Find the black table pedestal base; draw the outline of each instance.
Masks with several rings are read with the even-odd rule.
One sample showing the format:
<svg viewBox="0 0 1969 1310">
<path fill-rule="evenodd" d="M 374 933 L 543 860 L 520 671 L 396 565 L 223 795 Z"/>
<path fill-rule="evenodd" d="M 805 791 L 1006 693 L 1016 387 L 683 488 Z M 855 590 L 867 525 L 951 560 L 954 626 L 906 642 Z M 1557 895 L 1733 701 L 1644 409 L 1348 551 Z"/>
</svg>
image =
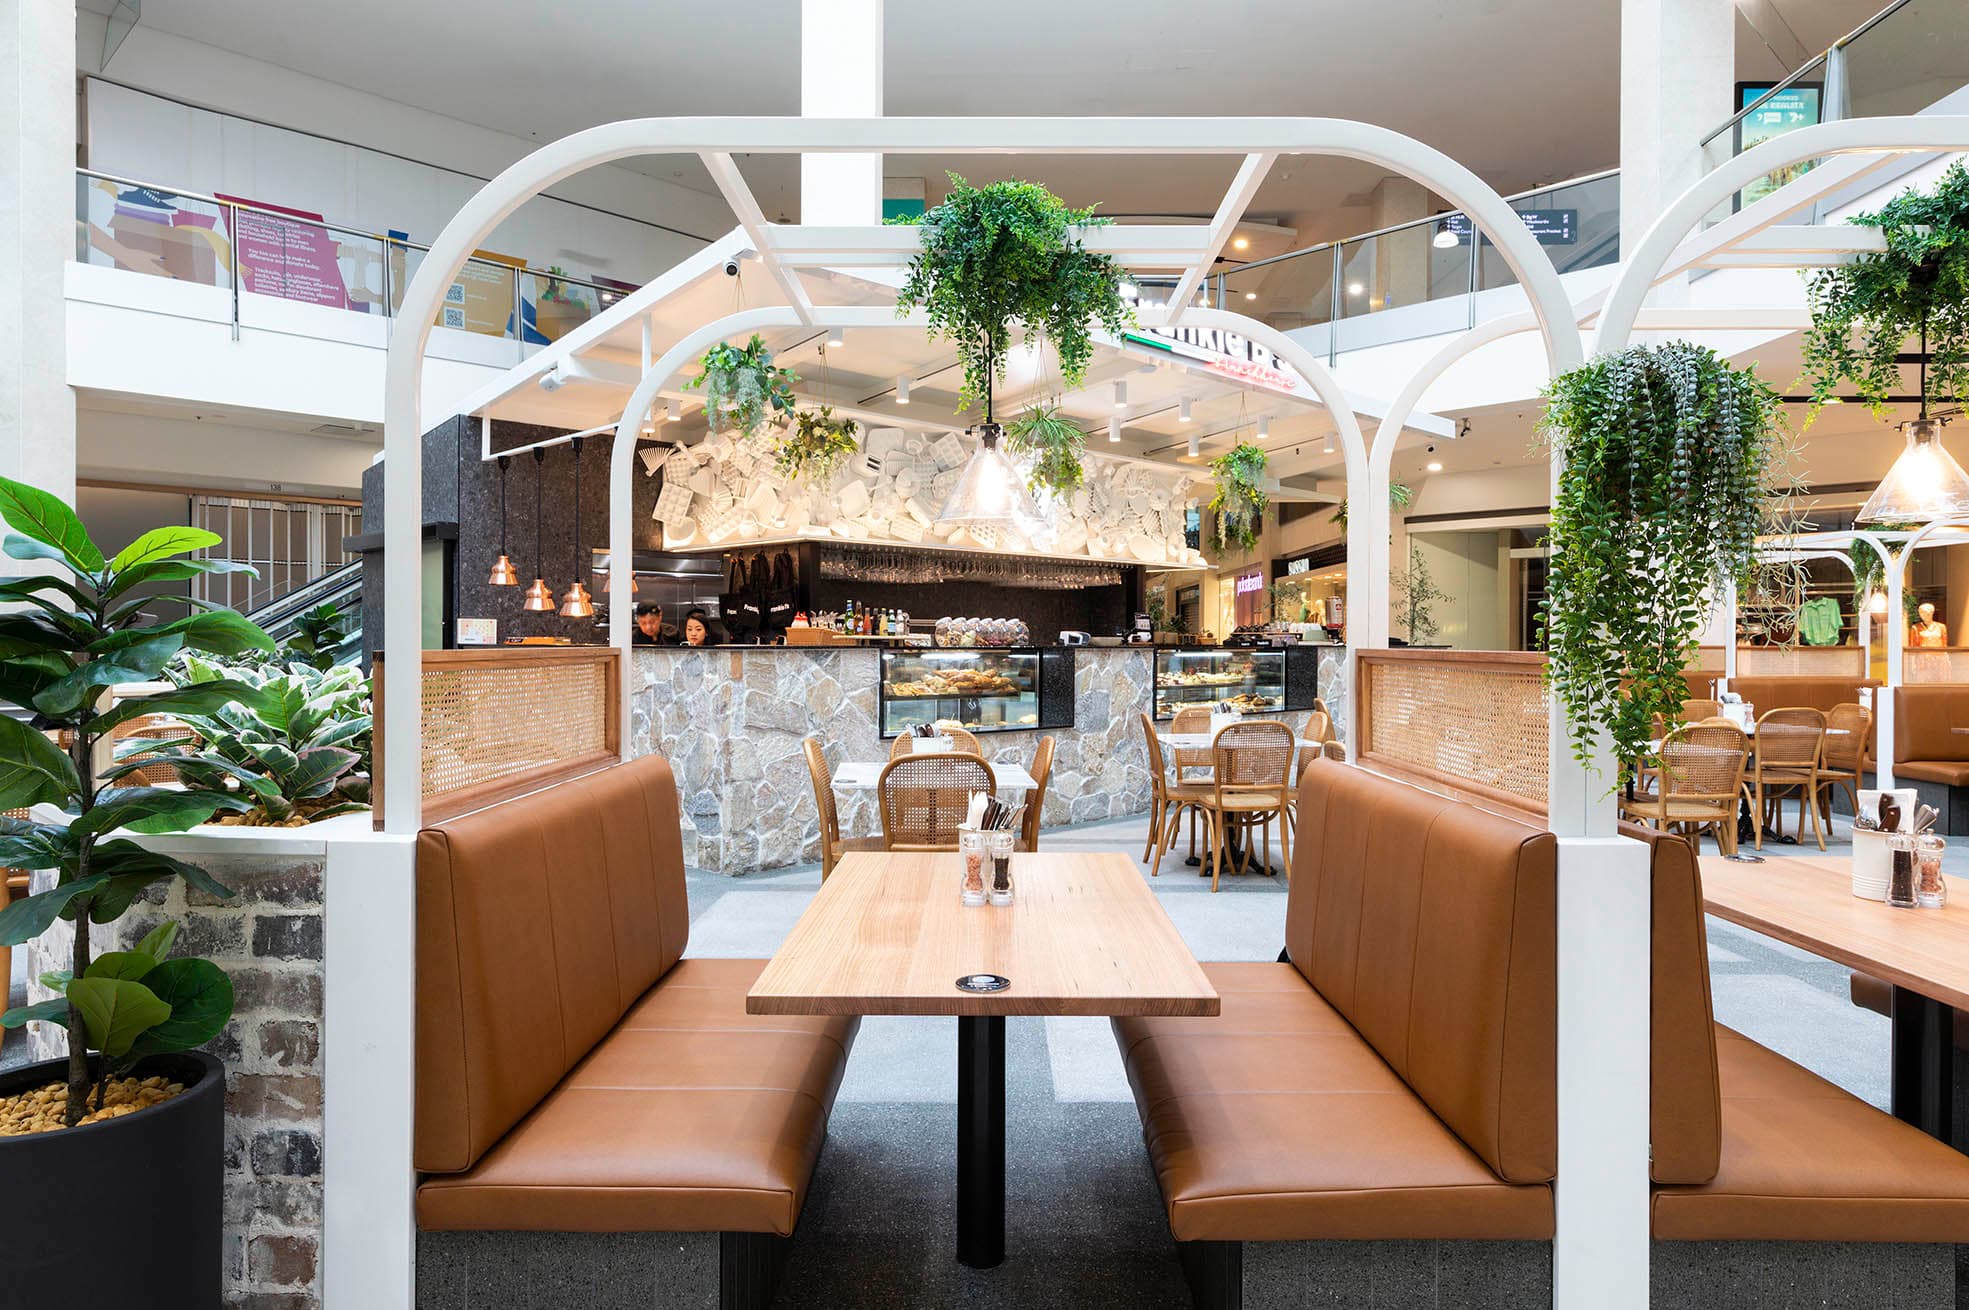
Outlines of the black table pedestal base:
<svg viewBox="0 0 1969 1310">
<path fill-rule="evenodd" d="M 1896 985 L 1891 989 L 1890 1014 L 1892 1025 L 1891 1089 L 1893 1114 L 1943 1142 L 1953 1142 L 1954 1062 L 1954 1013 L 1952 1007 Z"/>
<path fill-rule="evenodd" d="M 960 1262 L 975 1269 L 999 1266 L 1004 1257 L 1006 1087 L 1005 1075 L 1005 1018 L 994 1016 L 958 1016 L 958 1152 L 957 1252 Z"/>
</svg>

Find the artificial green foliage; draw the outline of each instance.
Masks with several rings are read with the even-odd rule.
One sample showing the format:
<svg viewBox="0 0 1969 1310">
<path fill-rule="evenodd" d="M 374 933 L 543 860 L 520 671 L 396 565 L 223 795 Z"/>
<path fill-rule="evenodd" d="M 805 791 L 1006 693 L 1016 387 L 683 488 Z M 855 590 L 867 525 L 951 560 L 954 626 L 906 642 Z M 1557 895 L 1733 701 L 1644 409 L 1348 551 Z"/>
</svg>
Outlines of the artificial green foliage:
<svg viewBox="0 0 1969 1310">
<path fill-rule="evenodd" d="M 1220 551 L 1233 543 L 1245 552 L 1254 549 L 1259 541 L 1263 515 L 1270 501 L 1264 487 L 1269 459 L 1262 449 L 1249 443 L 1240 443 L 1229 451 L 1213 460 L 1211 466 L 1217 489 L 1209 505 L 1215 517 L 1217 543 Z"/>
<path fill-rule="evenodd" d="M 1014 454 L 1030 457 L 1033 461 L 1028 480 L 1031 491 L 1049 490 L 1059 495 L 1069 494 L 1081 486 L 1084 480 L 1085 433 L 1065 416 L 1059 408 L 1035 404 L 1007 427 L 1005 438 L 1008 450 Z"/>
<path fill-rule="evenodd" d="M 1043 185 L 1005 180 L 976 189 L 954 173 L 944 202 L 922 215 L 897 220 L 921 225 L 921 248 L 898 295 L 898 314 L 924 309 L 931 332 L 952 340 L 964 366 L 961 408 L 982 403 L 989 419 L 991 381 L 1002 381 L 1014 326 L 1051 340 L 1065 387 L 1079 386 L 1092 355 L 1091 332 L 1096 324 L 1117 333 L 1133 321 L 1133 313 L 1119 293 L 1124 271 L 1111 257 L 1087 250 L 1076 230 L 1105 223 L 1089 209 L 1070 209 Z"/>
<path fill-rule="evenodd" d="M 164 760 L 175 766 L 180 778 L 201 788 L 231 791 L 249 804 L 221 821 L 244 826 L 297 826 L 369 807 L 372 721 L 369 680 L 354 666 L 342 665 L 323 670 L 304 663 L 229 662 L 184 655 L 164 672 L 172 681 L 190 689 L 218 682 L 244 682 L 260 693 L 250 702 L 233 701 L 206 712 L 175 716 L 197 735 L 190 741 L 129 740 L 117 752 L 131 769 Z"/>
<path fill-rule="evenodd" d="M 56 561 L 65 572 L 0 580 L 0 599 L 13 607 L 0 617 L 0 697 L 22 716 L 0 716 L 0 811 L 48 804 L 68 812 L 59 823 L 0 817 L 0 866 L 57 872 L 54 887 L 0 908 L 0 945 L 22 945 L 60 919 L 75 923 L 73 966 L 58 982 L 63 997 L 0 1017 L 7 1027 L 34 1020 L 66 1025 L 69 1045 L 67 1123 L 84 1117 L 92 1083 L 99 1106 L 109 1076 L 143 1056 L 210 1041 L 231 1011 L 230 986 L 208 961 L 162 959 L 170 943 L 154 934 L 138 952 L 93 958 L 87 925 L 113 923 L 150 885 L 174 877 L 215 898 L 232 894 L 203 870 L 110 834 L 119 829 L 149 833 L 185 830 L 221 812 L 244 811 L 248 803 L 228 790 L 188 779 L 182 788 L 122 785 L 130 768 L 97 771 L 98 745 L 120 725 L 153 713 L 182 718 L 215 712 L 232 701 L 258 706 L 261 688 L 233 677 L 125 697 L 103 709 L 104 692 L 120 684 L 155 681 L 183 651 L 229 656 L 274 647 L 262 629 L 230 610 L 200 610 L 159 623 L 143 623 L 143 611 L 190 598 L 163 594 L 128 597 L 140 583 L 252 569 L 234 562 L 180 558 L 220 542 L 218 535 L 187 526 L 153 529 L 107 561 L 70 508 L 51 493 L 0 477 L 0 517 L 13 531 L 0 547 L 12 559 Z M 51 730 L 67 737 L 66 752 L 50 739 Z"/>
<path fill-rule="evenodd" d="M 1389 502 L 1392 508 L 1404 509 L 1412 504 L 1414 494 L 1412 488 L 1398 482 L 1391 482 L 1389 486 Z M 1348 528 L 1348 500 L 1343 498 L 1334 514 L 1330 516 L 1331 521 L 1339 525 L 1343 532 Z"/>
<path fill-rule="evenodd" d="M 348 606 L 326 602 L 296 617 L 293 622 L 293 631 L 281 644 L 281 652 L 289 659 L 309 664 L 321 670 L 352 662 L 360 656 L 360 633 Z"/>
<path fill-rule="evenodd" d="M 1435 585 L 1419 546 L 1412 543 L 1409 567 L 1391 578 L 1396 613 L 1404 618 L 1406 639 L 1411 647 L 1435 643 L 1440 628 L 1434 616 L 1434 607 L 1437 603 L 1454 599 Z"/>
<path fill-rule="evenodd" d="M 1897 356 L 1925 339 L 1931 357 L 1925 375 L 1926 399 L 1932 406 L 1969 401 L 1969 167 L 1959 160 L 1942 175 L 1932 192 L 1903 191 L 1878 212 L 1853 216 L 1851 223 L 1881 229 L 1888 249 L 1859 256 L 1854 262 L 1810 275 L 1807 293 L 1813 321 L 1801 340 L 1804 371 L 1811 384 L 1812 414 L 1846 382 L 1879 414 L 1885 411 L 1888 397 L 1903 391 Z"/>
<path fill-rule="evenodd" d="M 754 436 L 769 423 L 780 427 L 790 419 L 796 402 L 792 388 L 799 375 L 773 364 L 773 355 L 761 337 L 755 333 L 743 349 L 723 342 L 708 349 L 700 359 L 701 373 L 684 384 L 686 389 L 703 390 L 707 419 L 713 432 L 735 431 L 746 437 Z"/>
<path fill-rule="evenodd" d="M 1552 507 L 1547 592 L 1541 622 L 1548 651 L 1547 682 L 1567 712 L 1574 755 L 1590 767 L 1596 738 L 1608 741 L 1623 773 L 1645 754 L 1654 716 L 1674 719 L 1687 692 L 1682 676 L 1714 593 L 1727 582 L 1748 580 L 1758 536 L 1774 506 L 1773 482 L 1788 450 L 1779 396 L 1749 370 L 1736 370 L 1707 348 L 1679 342 L 1657 347 L 1637 347 L 1592 361 L 1554 380 L 1547 389 L 1543 432 L 1564 463 Z"/>
<path fill-rule="evenodd" d="M 776 467 L 782 475 L 795 480 L 807 480 L 823 486 L 844 459 L 858 452 L 858 424 L 852 419 L 834 420 L 832 407 L 823 405 L 814 410 L 800 411 L 794 417 L 793 430 L 780 438 L 776 449 Z"/>
</svg>

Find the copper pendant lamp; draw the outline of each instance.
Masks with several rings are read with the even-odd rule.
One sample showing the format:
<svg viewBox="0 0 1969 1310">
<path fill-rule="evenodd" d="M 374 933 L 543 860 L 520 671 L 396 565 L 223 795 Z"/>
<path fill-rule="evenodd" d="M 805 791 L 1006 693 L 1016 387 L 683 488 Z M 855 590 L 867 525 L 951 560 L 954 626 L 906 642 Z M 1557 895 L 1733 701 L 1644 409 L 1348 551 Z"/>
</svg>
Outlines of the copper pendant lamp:
<svg viewBox="0 0 1969 1310">
<path fill-rule="evenodd" d="M 583 438 L 577 435 L 571 441 L 574 464 L 573 568 L 571 585 L 563 597 L 559 612 L 563 618 L 585 618 L 593 615 L 594 609 L 591 597 L 582 580 L 580 565 L 581 485 L 581 466 L 580 461 Z"/>
<path fill-rule="evenodd" d="M 507 544 L 507 473 L 510 463 L 510 456 L 501 454 L 498 458 L 500 502 L 501 543 L 499 555 L 489 575 L 488 585 L 499 587 L 518 586 L 517 572 L 509 556 Z"/>
<path fill-rule="evenodd" d="M 543 513 L 542 485 L 544 478 L 545 450 L 535 446 L 533 453 L 536 465 L 536 577 L 525 592 L 522 609 L 531 612 L 551 612 L 555 607 L 553 594 L 538 572 L 542 562 L 541 546 L 542 540 L 541 528 Z"/>
</svg>

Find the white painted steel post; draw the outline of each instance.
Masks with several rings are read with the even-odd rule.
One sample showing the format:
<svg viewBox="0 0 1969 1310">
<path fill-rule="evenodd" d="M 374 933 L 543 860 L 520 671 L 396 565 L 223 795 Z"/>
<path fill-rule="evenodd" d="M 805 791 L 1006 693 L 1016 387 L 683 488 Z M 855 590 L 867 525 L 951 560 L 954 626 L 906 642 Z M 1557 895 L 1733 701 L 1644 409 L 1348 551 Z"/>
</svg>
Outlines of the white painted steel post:
<svg viewBox="0 0 1969 1310">
<path fill-rule="evenodd" d="M 880 118 L 884 110 L 884 0 L 801 0 L 801 112 L 804 116 L 830 118 Z M 872 226 L 882 223 L 883 161 L 882 154 L 807 154 L 800 159 L 800 222 L 807 225 Z"/>
</svg>

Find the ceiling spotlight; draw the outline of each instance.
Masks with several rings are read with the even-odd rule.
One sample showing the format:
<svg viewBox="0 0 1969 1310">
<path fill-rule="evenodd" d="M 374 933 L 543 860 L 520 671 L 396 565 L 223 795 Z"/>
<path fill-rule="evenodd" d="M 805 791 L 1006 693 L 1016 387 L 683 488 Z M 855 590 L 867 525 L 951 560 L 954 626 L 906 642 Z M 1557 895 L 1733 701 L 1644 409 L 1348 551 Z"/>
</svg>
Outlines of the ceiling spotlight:
<svg viewBox="0 0 1969 1310">
<path fill-rule="evenodd" d="M 906 376 L 898 376 L 895 387 L 895 400 L 897 405 L 906 405 L 910 403 L 910 379 Z"/>
<path fill-rule="evenodd" d="M 674 406 L 669 402 L 664 402 L 661 408 L 661 417 L 663 422 L 678 422 L 682 420 L 681 405 Z"/>
<path fill-rule="evenodd" d="M 1358 296 L 1362 294 L 1364 290 L 1364 285 L 1360 282 L 1354 281 L 1348 283 L 1346 289 L 1348 294 L 1354 296 Z"/>
<path fill-rule="evenodd" d="M 1248 301 L 1254 301 L 1259 297 L 1255 291 L 1248 291 L 1244 293 L 1244 298 Z"/>
<path fill-rule="evenodd" d="M 1190 458 L 1197 458 L 1200 453 L 1200 435 L 1193 431 L 1188 436 L 1187 453 Z"/>
<path fill-rule="evenodd" d="M 1257 422 L 1257 438 L 1261 441 L 1268 439 L 1270 432 L 1270 423 L 1269 416 L 1260 416 Z"/>
<path fill-rule="evenodd" d="M 829 329 L 826 340 L 826 346 L 830 349 L 841 349 L 844 345 L 845 334 L 842 328 L 837 327 Z"/>
<path fill-rule="evenodd" d="M 1108 438 L 1111 443 L 1118 443 L 1121 439 L 1121 420 L 1118 416 L 1108 419 Z"/>
<path fill-rule="evenodd" d="M 1426 471 L 1433 473 L 1442 472 L 1443 466 L 1440 461 L 1429 461 L 1426 466 Z"/>
<path fill-rule="evenodd" d="M 1179 421 L 1185 423 L 1193 422 L 1192 410 L 1192 401 L 1190 397 L 1182 396 L 1179 402 Z"/>
<path fill-rule="evenodd" d="M 1113 406 L 1118 410 L 1126 408 L 1128 403 L 1127 396 L 1127 387 L 1125 379 L 1117 379 L 1114 383 L 1114 395 Z"/>
<path fill-rule="evenodd" d="M 552 391 L 559 389 L 568 380 L 562 371 L 560 364 L 557 363 L 537 379 L 538 385 L 545 390 Z"/>
<path fill-rule="evenodd" d="M 1247 237 L 1240 235 L 1234 238 L 1232 242 L 1233 248 L 1241 251 L 1249 248 L 1250 243 Z"/>
<path fill-rule="evenodd" d="M 1330 455 L 1336 453 L 1335 438 L 1330 432 L 1325 438 L 1324 449 L 1324 453 Z"/>
<path fill-rule="evenodd" d="M 1454 249 L 1459 243 L 1457 235 L 1446 223 L 1438 227 L 1432 239 L 1432 246 L 1437 249 Z"/>
</svg>

